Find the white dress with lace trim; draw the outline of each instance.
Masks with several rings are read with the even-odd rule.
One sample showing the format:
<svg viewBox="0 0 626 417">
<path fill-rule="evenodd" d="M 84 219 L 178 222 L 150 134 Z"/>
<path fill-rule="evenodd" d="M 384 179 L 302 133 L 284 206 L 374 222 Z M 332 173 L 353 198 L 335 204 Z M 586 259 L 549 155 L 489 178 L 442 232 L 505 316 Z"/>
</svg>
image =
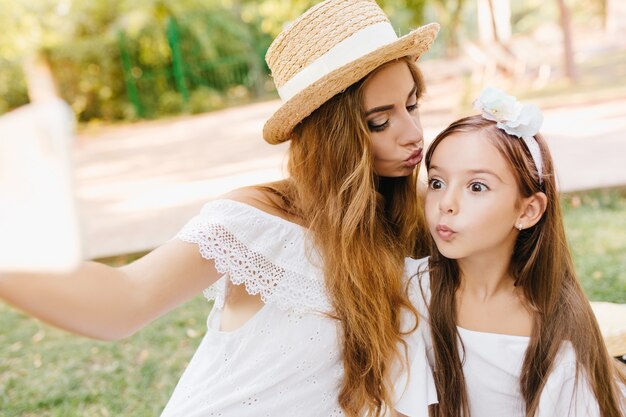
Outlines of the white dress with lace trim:
<svg viewBox="0 0 626 417">
<path fill-rule="evenodd" d="M 177 238 L 190 243 L 197 243 L 203 258 L 215 260 L 216 270 L 226 275 L 203 293 L 209 299 L 215 299 L 217 307 L 223 307 L 227 286 L 227 277 L 236 285 L 244 284 L 249 294 L 260 294 L 265 304 L 276 304 L 280 309 L 308 310 L 330 312 L 331 306 L 325 291 L 322 272 L 319 267 L 319 258 L 308 242 L 306 229 L 288 221 L 245 204 L 230 200 L 217 200 L 205 205 L 199 215 L 194 218 L 178 233 Z"/>
<path fill-rule="evenodd" d="M 207 320 L 207 332 L 177 385 L 161 417 L 257 417 L 261 416 L 284 417 L 345 417 L 338 403 L 338 392 L 344 373 L 340 344 L 341 328 L 340 323 L 325 313 L 332 310 L 324 284 L 322 267 L 304 228 L 245 204 L 229 200 L 216 200 L 205 205 L 200 214 L 191 220 L 177 236 L 181 240 L 196 244 L 203 257 L 214 260 L 216 268 L 225 275 L 209 292 L 208 297 L 216 297 L 216 303 Z M 426 417 L 428 404 L 435 401 L 432 376 L 429 372 L 421 330 L 407 337 L 410 358 L 414 358 L 409 377 L 399 372 L 395 385 L 398 398 L 410 399 L 415 411 L 406 414 L 410 417 Z M 228 286 L 242 283 L 250 294 L 260 294 L 266 304 L 240 328 L 227 332 L 220 330 L 220 321 Z"/>
</svg>

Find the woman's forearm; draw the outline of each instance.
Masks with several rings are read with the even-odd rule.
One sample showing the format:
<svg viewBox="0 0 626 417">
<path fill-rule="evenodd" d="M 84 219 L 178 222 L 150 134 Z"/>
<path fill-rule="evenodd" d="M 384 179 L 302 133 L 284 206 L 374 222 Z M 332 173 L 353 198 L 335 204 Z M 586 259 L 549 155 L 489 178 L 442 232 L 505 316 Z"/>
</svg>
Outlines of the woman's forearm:
<svg viewBox="0 0 626 417">
<path fill-rule="evenodd" d="M 48 323 L 72 332 L 99 339 L 118 339 L 129 335 L 141 325 L 137 321 L 141 316 L 137 312 L 140 303 L 133 288 L 132 280 L 121 270 L 93 262 L 85 262 L 72 273 L 58 274 L 42 274 L 0 273 L 0 297 L 19 309 Z"/>
<path fill-rule="evenodd" d="M 124 267 L 116 268 L 94 262 L 85 262 L 73 272 L 64 274 L 20 274 L 0 272 L 0 297 L 20 309 L 50 324 L 81 335 L 105 340 L 122 338 L 130 335 L 159 316 L 186 301 L 216 281 L 220 275 L 216 270 L 213 261 L 202 258 L 196 245 L 172 240 L 143 257 Z"/>
</svg>

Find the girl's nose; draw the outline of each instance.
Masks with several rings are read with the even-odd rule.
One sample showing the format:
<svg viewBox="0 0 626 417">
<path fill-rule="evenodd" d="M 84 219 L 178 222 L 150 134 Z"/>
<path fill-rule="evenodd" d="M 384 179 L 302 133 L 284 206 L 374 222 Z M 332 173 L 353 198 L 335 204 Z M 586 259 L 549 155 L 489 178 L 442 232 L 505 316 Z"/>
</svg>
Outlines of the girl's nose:
<svg viewBox="0 0 626 417">
<path fill-rule="evenodd" d="M 453 191 L 448 188 L 444 192 L 439 202 L 439 207 L 440 211 L 444 214 L 455 215 L 458 211 L 458 206 L 456 198 Z"/>
</svg>

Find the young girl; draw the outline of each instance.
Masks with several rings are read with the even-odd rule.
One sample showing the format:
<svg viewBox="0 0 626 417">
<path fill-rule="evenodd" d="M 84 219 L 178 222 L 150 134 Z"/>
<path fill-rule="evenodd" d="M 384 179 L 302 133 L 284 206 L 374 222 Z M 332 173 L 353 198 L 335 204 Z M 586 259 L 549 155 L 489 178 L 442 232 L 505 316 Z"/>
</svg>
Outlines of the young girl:
<svg viewBox="0 0 626 417">
<path fill-rule="evenodd" d="M 427 348 L 433 366 L 439 401 L 433 412 L 437 417 L 484 416 L 530 417 L 591 416 L 616 417 L 624 414 L 624 398 L 616 382 L 620 373 L 608 354 L 589 303 L 576 279 L 564 232 L 552 161 L 546 143 L 538 132 L 543 117 L 536 107 L 520 104 L 497 89 L 485 89 L 474 104 L 481 114 L 456 121 L 438 135 L 428 150 L 425 161 L 428 172 L 426 216 L 433 243 L 431 260 L 409 261 L 407 271 L 419 270 L 417 306 L 430 318 L 432 345 Z"/>
<path fill-rule="evenodd" d="M 416 328 L 417 312 L 408 298 L 402 276 L 404 258 L 423 248 L 414 243 L 420 235 L 419 206 L 416 194 L 416 169 L 422 157 L 423 139 L 417 104 L 425 86 L 414 61 L 431 46 L 439 26 L 429 24 L 399 39 L 377 3 L 366 0 L 329 0 L 316 5 L 285 29 L 268 50 L 267 61 L 284 104 L 264 126 L 264 139 L 273 144 L 291 140 L 288 180 L 240 190 L 208 204 L 173 240 L 128 266 L 117 269 L 87 262 L 71 274 L 53 276 L 0 273 L 0 297 L 47 322 L 90 337 L 109 339 L 124 338 L 206 288 L 216 304 L 208 319 L 208 330 L 163 412 L 163 416 L 297 417 L 384 415 L 402 394 L 412 399 L 411 416 L 424 416 L 435 397 L 424 348 Z M 411 383 L 418 388 L 405 391 L 399 364 L 416 355 L 424 362 L 411 365 Z"/>
</svg>

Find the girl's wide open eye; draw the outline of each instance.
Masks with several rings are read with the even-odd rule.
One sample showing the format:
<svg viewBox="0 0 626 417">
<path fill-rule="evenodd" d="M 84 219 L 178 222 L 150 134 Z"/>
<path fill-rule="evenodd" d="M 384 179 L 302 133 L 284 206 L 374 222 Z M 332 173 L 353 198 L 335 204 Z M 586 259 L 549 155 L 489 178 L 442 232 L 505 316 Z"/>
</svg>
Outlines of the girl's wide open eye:
<svg viewBox="0 0 626 417">
<path fill-rule="evenodd" d="M 489 190 L 489 189 L 485 184 L 478 182 L 472 182 L 469 186 L 470 190 L 477 193 L 482 192 Z"/>
<path fill-rule="evenodd" d="M 437 190 L 442 189 L 444 184 L 443 183 L 441 180 L 434 178 L 428 180 L 428 184 L 429 188 L 433 190 Z"/>
</svg>

